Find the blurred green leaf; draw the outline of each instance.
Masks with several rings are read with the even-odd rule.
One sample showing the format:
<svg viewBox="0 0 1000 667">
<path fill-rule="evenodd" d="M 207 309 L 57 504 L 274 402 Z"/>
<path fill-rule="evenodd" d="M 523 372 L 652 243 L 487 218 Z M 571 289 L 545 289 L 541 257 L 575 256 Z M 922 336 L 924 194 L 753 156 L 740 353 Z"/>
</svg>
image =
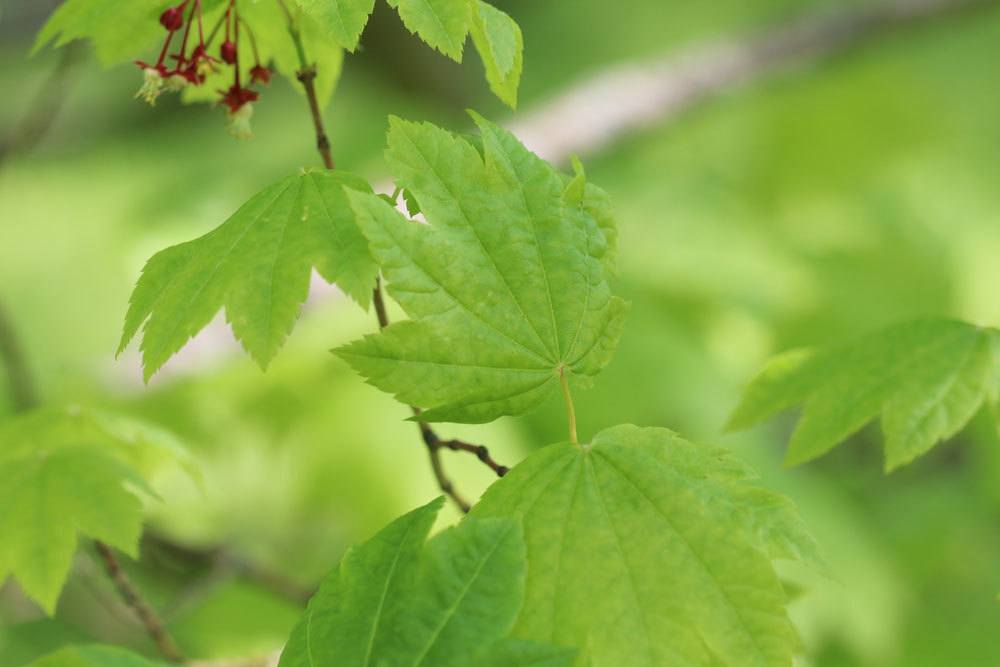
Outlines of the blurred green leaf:
<svg viewBox="0 0 1000 667">
<path fill-rule="evenodd" d="M 127 650 L 118 647 L 95 645 L 68 647 L 43 657 L 31 663 L 29 667 L 164 667 L 164 663 L 151 661 Z"/>
<path fill-rule="evenodd" d="M 166 462 L 178 462 L 191 470 L 189 459 L 171 438 L 159 439 L 159 432 L 137 423 L 73 408 L 66 410 L 45 409 L 31 412 L 0 424 L 0 580 L 13 574 L 28 595 L 36 599 L 48 614 L 53 614 L 77 545 L 78 533 L 101 540 L 136 558 L 143 517 L 139 493 L 155 497 L 148 478 Z"/>
<path fill-rule="evenodd" d="M 1000 331 L 951 320 L 935 319 L 899 324 L 851 344 L 819 352 L 793 351 L 776 357 L 748 387 L 729 424 L 733 428 L 746 427 L 794 405 L 804 404 L 803 415 L 791 439 L 786 460 L 791 465 L 817 458 L 880 414 L 885 438 L 885 467 L 888 472 L 915 459 L 940 441 L 952 437 L 965 426 L 987 400 L 994 400 L 1000 387 Z"/>
<path fill-rule="evenodd" d="M 487 80 L 492 91 L 511 108 L 516 108 L 518 91 L 523 65 L 523 36 L 517 23 L 507 14 L 480 0 L 470 0 L 471 4 L 470 10 L 472 17 L 470 32 L 475 46 L 484 64 Z"/>
</svg>

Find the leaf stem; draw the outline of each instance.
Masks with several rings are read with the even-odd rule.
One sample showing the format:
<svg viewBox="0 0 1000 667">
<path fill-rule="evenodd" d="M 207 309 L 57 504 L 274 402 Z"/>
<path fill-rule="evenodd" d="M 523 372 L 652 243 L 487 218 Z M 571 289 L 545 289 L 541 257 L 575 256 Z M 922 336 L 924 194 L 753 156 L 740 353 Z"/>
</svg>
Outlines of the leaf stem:
<svg viewBox="0 0 1000 667">
<path fill-rule="evenodd" d="M 559 367 L 559 375 L 563 396 L 566 406 L 569 434 L 570 441 L 574 444 L 579 444 L 578 440 L 576 418 L 575 410 L 565 370 L 565 367 Z"/>
<path fill-rule="evenodd" d="M 94 544 L 108 574 L 123 599 L 139 619 L 147 632 L 152 638 L 161 654 L 168 660 L 172 662 L 181 662 L 185 659 L 176 644 L 157 614 L 142 598 L 122 569 L 112 549 L 105 543 L 95 539 Z"/>
</svg>

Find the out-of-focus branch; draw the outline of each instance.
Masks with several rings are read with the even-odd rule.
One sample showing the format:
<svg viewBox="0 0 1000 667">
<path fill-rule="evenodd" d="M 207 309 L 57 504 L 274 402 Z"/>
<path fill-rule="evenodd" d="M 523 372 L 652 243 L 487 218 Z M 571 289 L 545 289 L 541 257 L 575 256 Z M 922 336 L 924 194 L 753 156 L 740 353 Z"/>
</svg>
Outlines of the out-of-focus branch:
<svg viewBox="0 0 1000 667">
<path fill-rule="evenodd" d="M 549 161 L 563 161 L 571 155 L 593 153 L 634 132 L 671 121 L 707 100 L 767 76 L 850 50 L 906 26 L 937 21 L 953 14 L 1000 6 L 998 0 L 885 0 L 866 7 L 817 12 L 752 34 L 700 44 L 649 61 L 613 66 L 585 79 L 510 125 L 510 129 L 532 150 Z"/>
<path fill-rule="evenodd" d="M 12 155 L 30 151 L 44 138 L 54 123 L 65 102 L 71 80 L 70 75 L 85 55 L 84 42 L 77 40 L 65 46 L 60 52 L 59 61 L 51 71 L 21 120 L 8 137 L 0 141 L 0 166 Z"/>
</svg>

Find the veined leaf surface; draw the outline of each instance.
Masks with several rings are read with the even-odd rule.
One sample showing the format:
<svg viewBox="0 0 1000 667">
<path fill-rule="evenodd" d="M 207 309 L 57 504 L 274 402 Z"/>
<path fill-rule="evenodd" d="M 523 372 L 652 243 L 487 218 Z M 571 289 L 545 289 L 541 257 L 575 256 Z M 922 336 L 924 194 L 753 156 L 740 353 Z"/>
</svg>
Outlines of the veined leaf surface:
<svg viewBox="0 0 1000 667">
<path fill-rule="evenodd" d="M 397 396 L 402 401 L 427 409 L 420 418 L 430 421 L 486 422 L 502 415 L 522 413 L 536 406 L 558 384 L 561 373 L 586 385 L 610 360 L 622 327 L 628 304 L 611 294 L 609 283 L 616 237 L 608 212 L 607 196 L 596 187 L 565 177 L 521 145 L 512 135 L 476 115 L 482 138 L 482 154 L 474 143 L 431 125 L 391 119 L 387 158 L 399 184 L 412 194 L 430 225 L 410 221 L 374 195 L 351 194 L 359 224 L 387 279 L 389 291 L 411 318 L 336 351 L 376 386 Z"/>
<path fill-rule="evenodd" d="M 495 663 L 484 662 L 486 656 L 503 656 L 505 665 L 533 664 L 558 666 L 570 664 L 572 652 L 531 643 L 504 640 L 518 612 L 523 595 L 524 571 L 524 546 L 519 523 L 511 519 L 467 520 L 424 543 L 444 499 L 438 499 L 397 519 L 370 540 L 350 550 L 337 569 L 323 583 L 283 651 L 280 667 L 335 665 L 342 667 L 409 666 L 443 667 Z"/>
<path fill-rule="evenodd" d="M 723 449 L 692 444 L 665 429 L 625 426 L 603 430 L 589 445 L 555 444 L 535 453 L 490 488 L 472 511 L 471 518 L 520 516 L 523 521 L 528 563 L 525 603 L 514 629 L 514 637 L 580 647 L 577 665 L 653 667 L 690 665 L 789 666 L 797 640 L 785 610 L 786 598 L 770 559 L 816 553 L 814 544 L 782 497 L 750 484 L 752 472 Z"/>
<path fill-rule="evenodd" d="M 307 171 L 278 182 L 254 196 L 220 227 L 200 238 L 160 251 L 149 260 L 133 293 L 119 349 L 123 350 L 144 323 L 141 347 L 147 380 L 223 307 L 236 336 L 260 367 L 266 367 L 291 331 L 307 292 L 313 266 L 328 282 L 335 283 L 362 306 L 367 308 L 377 272 L 347 198 L 346 190 L 371 191 L 363 180 L 341 171 Z"/>
</svg>

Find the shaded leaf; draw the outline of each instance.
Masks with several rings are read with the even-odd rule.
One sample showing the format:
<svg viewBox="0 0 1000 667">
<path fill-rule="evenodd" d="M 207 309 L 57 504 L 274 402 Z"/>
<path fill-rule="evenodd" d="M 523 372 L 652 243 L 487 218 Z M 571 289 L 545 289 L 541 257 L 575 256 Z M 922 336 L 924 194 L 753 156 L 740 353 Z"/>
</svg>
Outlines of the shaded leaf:
<svg viewBox="0 0 1000 667">
<path fill-rule="evenodd" d="M 511 108 L 516 108 L 518 88 L 523 67 L 523 39 L 521 31 L 516 22 L 507 14 L 480 0 L 472 0 L 470 12 L 472 17 L 470 32 L 475 46 L 484 64 L 487 80 L 492 91 Z"/>
<path fill-rule="evenodd" d="M 791 438 L 786 460 L 790 464 L 802 463 L 822 455 L 880 415 L 885 439 L 885 465 L 887 471 L 904 465 L 961 430 L 987 400 L 995 399 L 1000 381 L 1000 331 L 945 319 L 928 319 L 896 325 L 848 345 L 820 351 L 793 351 L 778 356 L 751 382 L 730 421 L 730 428 L 748 427 L 794 405 L 803 405 L 803 413 Z"/>
<path fill-rule="evenodd" d="M 164 663 L 152 661 L 120 647 L 93 644 L 89 645 L 67 647 L 38 659 L 30 664 L 30 667 L 164 667 Z"/>
</svg>

